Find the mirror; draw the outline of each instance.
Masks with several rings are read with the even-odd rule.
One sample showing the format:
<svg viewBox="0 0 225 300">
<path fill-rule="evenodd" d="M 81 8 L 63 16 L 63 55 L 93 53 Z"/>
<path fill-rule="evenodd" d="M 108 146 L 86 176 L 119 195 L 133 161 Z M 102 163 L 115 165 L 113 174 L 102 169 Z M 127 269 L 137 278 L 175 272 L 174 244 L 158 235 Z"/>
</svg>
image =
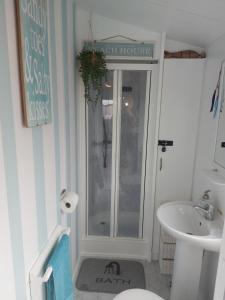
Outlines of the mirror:
<svg viewBox="0 0 225 300">
<path fill-rule="evenodd" d="M 217 132 L 217 137 L 215 151 L 215 155 L 214 159 L 215 163 L 216 163 L 222 167 L 225 168 L 225 61 L 222 65 L 220 81 L 219 98 L 219 104 L 218 109 L 220 110 L 219 115 L 218 127 Z"/>
</svg>

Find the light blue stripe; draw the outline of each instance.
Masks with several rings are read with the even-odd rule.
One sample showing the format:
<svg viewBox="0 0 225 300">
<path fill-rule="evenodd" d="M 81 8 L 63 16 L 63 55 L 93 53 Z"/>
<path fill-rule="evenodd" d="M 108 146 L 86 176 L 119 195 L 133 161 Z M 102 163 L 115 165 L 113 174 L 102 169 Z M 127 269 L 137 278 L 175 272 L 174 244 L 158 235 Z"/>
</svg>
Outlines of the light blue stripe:
<svg viewBox="0 0 225 300">
<path fill-rule="evenodd" d="M 38 237 L 38 241 L 39 249 L 41 250 L 45 244 L 48 236 L 47 231 L 47 221 L 46 210 L 45 187 L 45 183 L 44 160 L 44 156 L 43 135 L 42 128 L 36 127 L 32 129 L 33 151 L 34 159 L 35 181 L 35 187 L 36 205 L 37 217 Z"/>
<path fill-rule="evenodd" d="M 74 159 L 72 167 L 71 180 L 71 184 L 74 191 L 77 191 L 78 184 L 77 171 L 78 160 L 77 159 L 77 147 L 78 149 L 77 140 L 77 118 L 76 113 L 77 115 L 76 104 L 76 88 L 77 84 L 76 77 L 76 42 L 75 38 L 76 34 L 75 29 L 75 4 L 73 0 L 72 1 L 72 34 L 71 38 L 72 38 L 73 59 L 73 63 L 74 83 L 73 81 L 74 87 L 74 99 L 71 99 L 70 104 L 71 102 L 71 109 L 73 113 L 73 117 L 71 121 L 72 130 L 73 134 L 72 133 L 73 138 L 71 141 L 71 154 Z"/>
<path fill-rule="evenodd" d="M 75 133 L 74 140 L 74 152 L 75 157 L 74 170 L 74 184 L 77 192 L 78 186 L 78 167 L 77 169 L 78 163 L 78 143 L 77 145 L 78 137 L 78 128 L 77 119 L 78 121 L 77 115 L 78 111 L 77 106 L 76 91 L 74 88 L 74 92 L 75 98 L 73 102 L 74 121 L 73 126 L 74 124 L 74 135 Z M 76 4 L 74 0 L 73 2 L 73 40 L 74 60 L 74 78 L 75 82 L 74 83 L 74 87 L 78 86 L 77 85 L 77 70 L 78 66 L 77 65 L 77 61 L 76 56 L 77 58 L 76 39 Z"/>
<path fill-rule="evenodd" d="M 15 282 L 16 294 L 16 299 L 21 300 L 26 300 L 25 268 L 24 263 L 24 257 L 21 216 L 20 199 L 18 179 L 17 161 L 16 152 L 15 136 L 13 114 L 11 89 L 9 67 L 9 61 L 7 43 L 7 37 L 5 13 L 4 1 L 0 1 L 0 35 L 1 39 L 0 46 L 0 95 L 1 93 L 0 102 L 0 115 L 2 126 L 3 149 L 5 166 L 6 184 L 8 201 L 9 217 L 9 221 L 11 237 Z"/>
<path fill-rule="evenodd" d="M 63 52 L 63 56 L 64 78 L 64 87 L 65 109 L 65 121 L 66 143 L 66 151 L 67 173 L 67 185 L 70 190 L 71 186 L 71 178 L 70 151 L 70 101 L 68 91 L 69 91 L 68 70 L 68 59 L 67 55 L 68 51 L 68 38 L 67 17 L 67 1 L 62 0 L 61 5 L 62 3 L 61 9 L 62 7 L 62 32 Z"/>
<path fill-rule="evenodd" d="M 76 52 L 76 4 L 77 3 L 73 2 L 73 35 L 74 55 L 74 59 L 75 67 L 74 65 L 75 75 L 75 86 L 77 86 L 77 73 L 76 71 L 77 69 L 76 60 L 77 62 L 76 57 L 77 53 Z M 79 254 L 79 248 L 80 232 L 78 229 L 79 223 L 78 221 L 79 213 L 77 208 L 76 215 L 76 259 L 78 262 Z M 78 139 L 78 134 L 77 130 L 78 128 L 77 119 L 78 121 L 77 114 L 78 111 L 77 106 L 77 101 L 75 101 L 75 136 L 76 142 Z M 78 193 L 78 167 L 77 169 L 78 164 L 75 164 L 76 169 L 75 170 L 75 180 L 76 190 Z M 78 162 L 78 147 L 76 147 L 75 157 L 75 161 Z"/>
<path fill-rule="evenodd" d="M 60 222 L 60 194 L 61 190 L 60 169 L 60 148 L 59 125 L 59 117 L 58 106 L 57 79 L 57 70 L 56 66 L 57 62 L 56 57 L 56 46 L 57 48 L 56 42 L 55 19 L 55 10 L 54 5 L 55 1 L 54 0 L 50 0 L 49 7 L 50 30 L 50 37 L 51 53 L 50 57 L 51 61 L 51 73 L 52 81 L 51 79 L 52 89 L 52 101 L 54 130 L 55 152 L 55 157 L 56 179 L 56 189 L 57 213 L 57 217 L 58 225 Z"/>
<path fill-rule="evenodd" d="M 62 31 L 63 53 L 63 57 L 64 79 L 64 88 L 65 110 L 65 123 L 66 145 L 66 162 L 67 170 L 66 174 L 67 188 L 69 190 L 71 190 L 71 164 L 75 162 L 70 161 L 71 154 L 70 149 L 71 145 L 70 140 L 70 101 L 68 92 L 69 88 L 68 73 L 68 56 L 67 58 L 68 50 L 68 38 L 67 17 L 67 1 L 62 0 L 61 2 L 62 18 Z M 71 226 L 71 216 L 67 216 L 68 226 Z"/>
</svg>

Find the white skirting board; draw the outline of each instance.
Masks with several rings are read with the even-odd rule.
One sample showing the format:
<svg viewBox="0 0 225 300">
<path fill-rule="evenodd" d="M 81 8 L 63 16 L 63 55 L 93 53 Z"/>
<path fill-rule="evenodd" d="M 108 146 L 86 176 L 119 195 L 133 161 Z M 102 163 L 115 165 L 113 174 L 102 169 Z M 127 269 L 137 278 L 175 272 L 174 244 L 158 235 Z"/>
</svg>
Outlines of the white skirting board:
<svg viewBox="0 0 225 300">
<path fill-rule="evenodd" d="M 95 238 L 86 238 L 81 240 L 80 246 L 81 252 L 81 256 L 103 257 L 104 258 L 112 257 L 119 258 L 136 259 L 147 260 L 151 257 L 151 253 L 149 253 L 149 242 L 144 240 L 125 239 Z"/>
</svg>

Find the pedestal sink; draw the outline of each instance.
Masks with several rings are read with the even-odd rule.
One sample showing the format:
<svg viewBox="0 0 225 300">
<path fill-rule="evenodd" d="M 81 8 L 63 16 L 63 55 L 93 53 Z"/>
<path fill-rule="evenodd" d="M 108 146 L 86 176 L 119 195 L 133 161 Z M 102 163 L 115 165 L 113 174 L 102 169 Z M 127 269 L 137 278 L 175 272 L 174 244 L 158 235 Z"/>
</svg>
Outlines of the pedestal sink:
<svg viewBox="0 0 225 300">
<path fill-rule="evenodd" d="M 198 295 L 202 262 L 203 254 L 203 250 L 219 252 L 222 238 L 223 221 L 220 215 L 216 212 L 214 221 L 209 221 L 202 217 L 198 211 L 193 207 L 197 203 L 191 202 L 172 202 L 161 205 L 157 212 L 158 219 L 162 227 L 172 236 L 176 239 L 176 247 L 172 285 L 171 292 L 171 300 L 198 300 Z"/>
</svg>

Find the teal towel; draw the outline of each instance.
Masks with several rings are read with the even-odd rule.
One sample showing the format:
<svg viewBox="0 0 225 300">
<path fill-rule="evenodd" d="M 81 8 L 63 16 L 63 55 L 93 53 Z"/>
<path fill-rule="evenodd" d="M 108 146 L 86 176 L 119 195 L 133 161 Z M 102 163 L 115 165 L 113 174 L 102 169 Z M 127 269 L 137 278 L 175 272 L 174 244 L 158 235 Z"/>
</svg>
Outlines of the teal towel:
<svg viewBox="0 0 225 300">
<path fill-rule="evenodd" d="M 74 290 L 72 280 L 71 260 L 70 257 L 70 248 L 69 239 L 68 235 L 63 235 L 51 254 L 47 264 L 47 268 L 52 266 L 53 271 L 51 276 L 48 281 L 46 286 L 47 300 L 73 300 L 73 292 Z"/>
</svg>

